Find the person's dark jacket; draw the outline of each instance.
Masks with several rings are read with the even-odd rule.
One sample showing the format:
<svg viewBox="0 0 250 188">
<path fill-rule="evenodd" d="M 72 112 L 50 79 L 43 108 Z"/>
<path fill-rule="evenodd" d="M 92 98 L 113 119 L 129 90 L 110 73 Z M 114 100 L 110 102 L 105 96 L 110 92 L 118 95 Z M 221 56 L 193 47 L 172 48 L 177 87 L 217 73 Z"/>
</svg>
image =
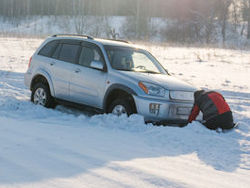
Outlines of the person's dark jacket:
<svg viewBox="0 0 250 188">
<path fill-rule="evenodd" d="M 195 100 L 193 108 L 189 117 L 188 122 L 191 122 L 196 119 L 200 111 L 203 113 L 203 120 L 207 121 L 212 119 L 222 114 L 229 112 L 231 113 L 230 107 L 229 106 L 226 102 L 224 98 L 220 93 L 213 91 L 205 92 L 207 91 L 201 90 L 200 91 L 196 91 L 194 95 Z"/>
</svg>

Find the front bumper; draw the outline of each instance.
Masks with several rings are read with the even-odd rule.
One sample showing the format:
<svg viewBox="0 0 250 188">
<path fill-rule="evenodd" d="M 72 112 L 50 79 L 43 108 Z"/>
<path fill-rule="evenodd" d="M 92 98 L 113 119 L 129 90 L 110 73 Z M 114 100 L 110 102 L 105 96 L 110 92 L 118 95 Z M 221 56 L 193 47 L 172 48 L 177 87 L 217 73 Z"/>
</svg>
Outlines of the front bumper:
<svg viewBox="0 0 250 188">
<path fill-rule="evenodd" d="M 134 96 L 134 100 L 136 105 L 137 111 L 137 113 L 143 115 L 146 122 L 151 122 L 159 124 L 187 124 L 189 115 L 192 109 L 193 103 L 193 101 L 187 102 L 182 102 L 170 101 L 162 99 L 149 98 L 137 96 Z"/>
</svg>

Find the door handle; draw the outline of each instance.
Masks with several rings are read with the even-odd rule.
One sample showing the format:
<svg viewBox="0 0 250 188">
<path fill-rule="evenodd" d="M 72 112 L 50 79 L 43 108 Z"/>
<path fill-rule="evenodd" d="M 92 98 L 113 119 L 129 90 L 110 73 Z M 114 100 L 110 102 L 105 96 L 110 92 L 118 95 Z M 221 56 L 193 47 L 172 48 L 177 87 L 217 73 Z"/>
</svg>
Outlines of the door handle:
<svg viewBox="0 0 250 188">
<path fill-rule="evenodd" d="M 79 69 L 75 69 L 75 73 L 78 73 L 82 71 Z"/>
</svg>

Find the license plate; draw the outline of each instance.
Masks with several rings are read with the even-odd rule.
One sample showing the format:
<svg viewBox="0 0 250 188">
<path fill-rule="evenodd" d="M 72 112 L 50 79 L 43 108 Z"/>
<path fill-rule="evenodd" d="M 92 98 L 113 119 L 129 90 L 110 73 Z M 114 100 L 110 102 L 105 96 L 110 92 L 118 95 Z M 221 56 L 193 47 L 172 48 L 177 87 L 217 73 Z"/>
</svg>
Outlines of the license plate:
<svg viewBox="0 0 250 188">
<path fill-rule="evenodd" d="M 180 115 L 189 115 L 191 111 L 192 108 L 188 107 L 181 107 L 177 108 L 177 114 Z"/>
</svg>

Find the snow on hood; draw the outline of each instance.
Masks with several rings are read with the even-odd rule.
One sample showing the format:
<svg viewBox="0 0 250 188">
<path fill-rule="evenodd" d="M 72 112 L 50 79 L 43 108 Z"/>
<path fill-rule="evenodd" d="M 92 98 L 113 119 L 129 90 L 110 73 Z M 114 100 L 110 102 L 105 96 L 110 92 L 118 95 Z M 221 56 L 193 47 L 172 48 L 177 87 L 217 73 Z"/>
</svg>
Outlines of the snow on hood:
<svg viewBox="0 0 250 188">
<path fill-rule="evenodd" d="M 170 90 L 189 91 L 193 91 L 197 90 L 195 87 L 187 83 L 172 76 L 168 75 L 158 74 L 142 73 L 138 72 L 120 71 L 121 74 L 134 80 L 135 79 L 137 79 L 139 83 L 139 81 L 140 81 L 152 83 L 163 87 L 166 89 Z"/>
</svg>

